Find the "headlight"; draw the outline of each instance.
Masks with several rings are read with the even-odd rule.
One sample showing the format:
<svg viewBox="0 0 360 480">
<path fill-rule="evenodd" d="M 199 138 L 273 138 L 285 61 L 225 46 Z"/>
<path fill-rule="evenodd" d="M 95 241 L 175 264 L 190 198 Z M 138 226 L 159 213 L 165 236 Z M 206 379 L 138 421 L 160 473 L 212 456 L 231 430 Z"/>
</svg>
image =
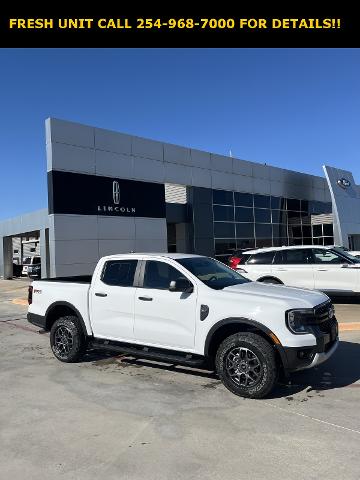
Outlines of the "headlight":
<svg viewBox="0 0 360 480">
<path fill-rule="evenodd" d="M 314 317 L 314 313 L 313 309 L 294 309 L 286 312 L 286 324 L 288 328 L 292 333 L 297 334 L 302 334 L 313 333 L 309 325 L 309 324 Z"/>
</svg>

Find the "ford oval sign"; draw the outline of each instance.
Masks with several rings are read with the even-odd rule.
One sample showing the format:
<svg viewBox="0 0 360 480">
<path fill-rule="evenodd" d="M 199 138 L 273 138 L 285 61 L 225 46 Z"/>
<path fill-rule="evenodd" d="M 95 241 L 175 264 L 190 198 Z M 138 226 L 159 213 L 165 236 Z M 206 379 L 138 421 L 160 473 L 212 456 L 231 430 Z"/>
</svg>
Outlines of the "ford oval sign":
<svg viewBox="0 0 360 480">
<path fill-rule="evenodd" d="M 350 187 L 351 183 L 350 181 L 345 178 L 342 178 L 338 180 L 337 183 L 340 187 L 344 189 Z"/>
</svg>

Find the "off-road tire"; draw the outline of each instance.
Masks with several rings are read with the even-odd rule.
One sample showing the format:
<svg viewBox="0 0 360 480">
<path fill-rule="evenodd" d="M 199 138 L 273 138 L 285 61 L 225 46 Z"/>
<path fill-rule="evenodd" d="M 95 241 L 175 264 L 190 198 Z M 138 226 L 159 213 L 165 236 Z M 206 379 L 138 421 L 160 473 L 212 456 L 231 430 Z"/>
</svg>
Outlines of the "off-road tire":
<svg viewBox="0 0 360 480">
<path fill-rule="evenodd" d="M 50 343 L 52 351 L 55 357 L 62 362 L 71 363 L 79 361 L 86 351 L 86 337 L 78 317 L 69 315 L 60 318 L 56 320 L 51 328 L 50 335 Z"/>
<path fill-rule="evenodd" d="M 279 371 L 273 346 L 260 335 L 253 333 L 236 333 L 226 338 L 220 345 L 217 351 L 215 363 L 218 375 L 225 387 L 233 393 L 239 396 L 250 398 L 259 399 L 268 395 L 273 389 L 277 381 Z"/>
</svg>

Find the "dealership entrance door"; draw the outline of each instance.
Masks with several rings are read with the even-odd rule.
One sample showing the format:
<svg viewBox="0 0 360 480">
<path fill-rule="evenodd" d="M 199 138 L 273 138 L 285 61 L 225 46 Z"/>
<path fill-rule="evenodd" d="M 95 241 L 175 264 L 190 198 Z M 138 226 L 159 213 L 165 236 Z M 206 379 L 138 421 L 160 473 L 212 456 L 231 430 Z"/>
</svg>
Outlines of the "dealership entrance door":
<svg viewBox="0 0 360 480">
<path fill-rule="evenodd" d="M 188 223 L 167 223 L 167 233 L 168 253 L 190 253 L 190 233 L 189 229 L 190 227 Z"/>
</svg>

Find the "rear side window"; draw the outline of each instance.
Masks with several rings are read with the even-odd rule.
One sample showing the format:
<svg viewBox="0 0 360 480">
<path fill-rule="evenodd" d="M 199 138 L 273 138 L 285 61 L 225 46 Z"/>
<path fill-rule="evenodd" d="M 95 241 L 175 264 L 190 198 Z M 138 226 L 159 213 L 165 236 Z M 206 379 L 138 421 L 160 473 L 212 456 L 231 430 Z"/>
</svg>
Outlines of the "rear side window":
<svg viewBox="0 0 360 480">
<path fill-rule="evenodd" d="M 309 251 L 306 249 L 293 249 L 291 250 L 287 250 L 277 251 L 274 261 L 275 264 L 308 264 L 308 259 Z"/>
<path fill-rule="evenodd" d="M 101 279 L 105 284 L 115 286 L 122 286 L 129 287 L 133 286 L 135 272 L 137 264 L 137 260 L 116 260 L 112 261 L 109 261 L 105 264 Z"/>
<path fill-rule="evenodd" d="M 272 264 L 275 251 L 270 251 L 268 252 L 263 252 L 252 255 L 250 259 L 247 263 L 248 264 L 254 264 L 259 265 L 264 264 L 262 265 Z"/>
</svg>

